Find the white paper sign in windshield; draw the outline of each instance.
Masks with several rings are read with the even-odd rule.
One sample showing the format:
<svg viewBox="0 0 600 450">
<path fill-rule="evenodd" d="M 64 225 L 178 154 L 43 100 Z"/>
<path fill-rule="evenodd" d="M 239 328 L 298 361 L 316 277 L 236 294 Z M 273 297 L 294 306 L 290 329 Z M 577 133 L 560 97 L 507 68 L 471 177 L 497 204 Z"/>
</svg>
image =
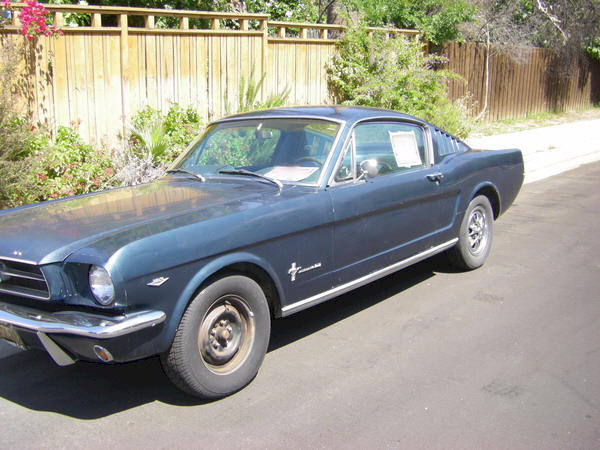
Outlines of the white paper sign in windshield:
<svg viewBox="0 0 600 450">
<path fill-rule="evenodd" d="M 299 181 L 309 177 L 311 175 L 319 168 L 315 167 L 287 166 L 276 166 L 264 174 L 268 177 L 286 181 Z"/>
<path fill-rule="evenodd" d="M 398 167 L 409 167 L 422 165 L 422 162 L 415 135 L 413 131 L 394 131 L 396 132 L 388 131 L 396 163 Z"/>
</svg>

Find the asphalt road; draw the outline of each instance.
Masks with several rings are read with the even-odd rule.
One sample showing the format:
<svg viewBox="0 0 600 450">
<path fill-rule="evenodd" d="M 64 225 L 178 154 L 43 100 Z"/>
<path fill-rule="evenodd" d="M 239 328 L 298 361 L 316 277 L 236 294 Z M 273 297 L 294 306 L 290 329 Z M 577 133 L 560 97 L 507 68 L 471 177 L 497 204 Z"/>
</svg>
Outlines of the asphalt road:
<svg viewBox="0 0 600 450">
<path fill-rule="evenodd" d="M 349 294 L 274 324 L 271 348 L 258 376 L 250 386 L 228 399 L 202 405 L 171 387 L 155 359 L 113 367 L 82 363 L 66 368 L 55 367 L 44 353 L 19 352 L 0 342 L 0 447 L 172 448 L 285 447 L 520 448 L 600 448 L 600 238 L 600 162 L 524 187 L 513 208 L 496 223 L 492 254 L 484 268 L 468 273 L 456 272 L 440 258 L 427 261 Z"/>
</svg>

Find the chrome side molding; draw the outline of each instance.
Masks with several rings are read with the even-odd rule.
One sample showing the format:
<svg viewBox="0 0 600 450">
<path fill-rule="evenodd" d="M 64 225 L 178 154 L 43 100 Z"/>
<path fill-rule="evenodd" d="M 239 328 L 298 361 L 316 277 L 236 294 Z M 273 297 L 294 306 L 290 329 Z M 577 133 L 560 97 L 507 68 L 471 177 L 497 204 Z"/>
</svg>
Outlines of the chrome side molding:
<svg viewBox="0 0 600 450">
<path fill-rule="evenodd" d="M 282 315 L 284 317 L 335 297 L 388 275 L 394 272 L 409 266 L 450 248 L 458 242 L 458 237 L 437 246 L 431 248 L 399 262 L 366 275 L 357 279 L 308 298 L 286 306 L 282 308 Z"/>
</svg>

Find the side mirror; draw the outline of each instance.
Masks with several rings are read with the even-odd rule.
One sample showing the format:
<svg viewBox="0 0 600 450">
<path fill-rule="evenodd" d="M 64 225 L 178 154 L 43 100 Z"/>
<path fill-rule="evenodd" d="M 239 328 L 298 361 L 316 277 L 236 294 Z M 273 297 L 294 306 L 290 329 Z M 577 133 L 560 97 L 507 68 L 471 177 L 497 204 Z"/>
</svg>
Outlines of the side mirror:
<svg viewBox="0 0 600 450">
<path fill-rule="evenodd" d="M 352 174 L 350 169 L 346 166 L 341 166 L 338 171 L 335 177 L 335 181 L 337 182 L 341 182 L 352 178 Z"/>
<path fill-rule="evenodd" d="M 360 171 L 360 175 L 357 179 L 366 178 L 373 178 L 379 175 L 378 163 L 376 159 L 368 159 L 362 161 L 359 165 Z"/>
</svg>

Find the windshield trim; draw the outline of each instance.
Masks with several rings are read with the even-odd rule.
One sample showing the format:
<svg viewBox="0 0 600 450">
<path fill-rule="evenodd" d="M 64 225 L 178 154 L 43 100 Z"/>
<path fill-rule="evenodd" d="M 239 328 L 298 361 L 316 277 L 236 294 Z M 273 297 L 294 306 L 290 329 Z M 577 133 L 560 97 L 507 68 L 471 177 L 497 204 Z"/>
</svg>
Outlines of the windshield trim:
<svg viewBox="0 0 600 450">
<path fill-rule="evenodd" d="M 272 119 L 310 119 L 328 121 L 337 123 L 341 125 L 347 122 L 344 120 L 325 116 L 315 115 L 287 115 L 283 116 L 270 114 L 260 114 L 262 115 L 250 116 L 238 116 L 226 117 L 212 122 L 207 125 L 207 127 L 211 125 L 221 123 L 235 121 L 259 120 Z"/>
<path fill-rule="evenodd" d="M 204 129 L 173 162 L 169 167 L 169 170 L 177 167 L 180 163 L 205 135 L 208 129 L 212 126 L 223 123 L 259 120 L 275 119 L 288 120 L 286 119 L 319 120 L 333 122 L 339 125 L 338 130 L 332 144 L 331 150 L 323 163 L 323 168 L 319 177 L 315 183 L 309 183 L 297 182 L 286 180 L 277 180 L 284 185 L 291 185 L 315 187 L 321 187 L 327 178 L 326 174 L 337 150 L 340 138 L 347 124 L 346 120 L 317 115 L 290 115 L 282 116 L 270 114 L 262 114 L 249 117 L 227 117 L 208 123 Z M 202 175 L 208 179 L 216 177 L 214 175 Z"/>
</svg>

